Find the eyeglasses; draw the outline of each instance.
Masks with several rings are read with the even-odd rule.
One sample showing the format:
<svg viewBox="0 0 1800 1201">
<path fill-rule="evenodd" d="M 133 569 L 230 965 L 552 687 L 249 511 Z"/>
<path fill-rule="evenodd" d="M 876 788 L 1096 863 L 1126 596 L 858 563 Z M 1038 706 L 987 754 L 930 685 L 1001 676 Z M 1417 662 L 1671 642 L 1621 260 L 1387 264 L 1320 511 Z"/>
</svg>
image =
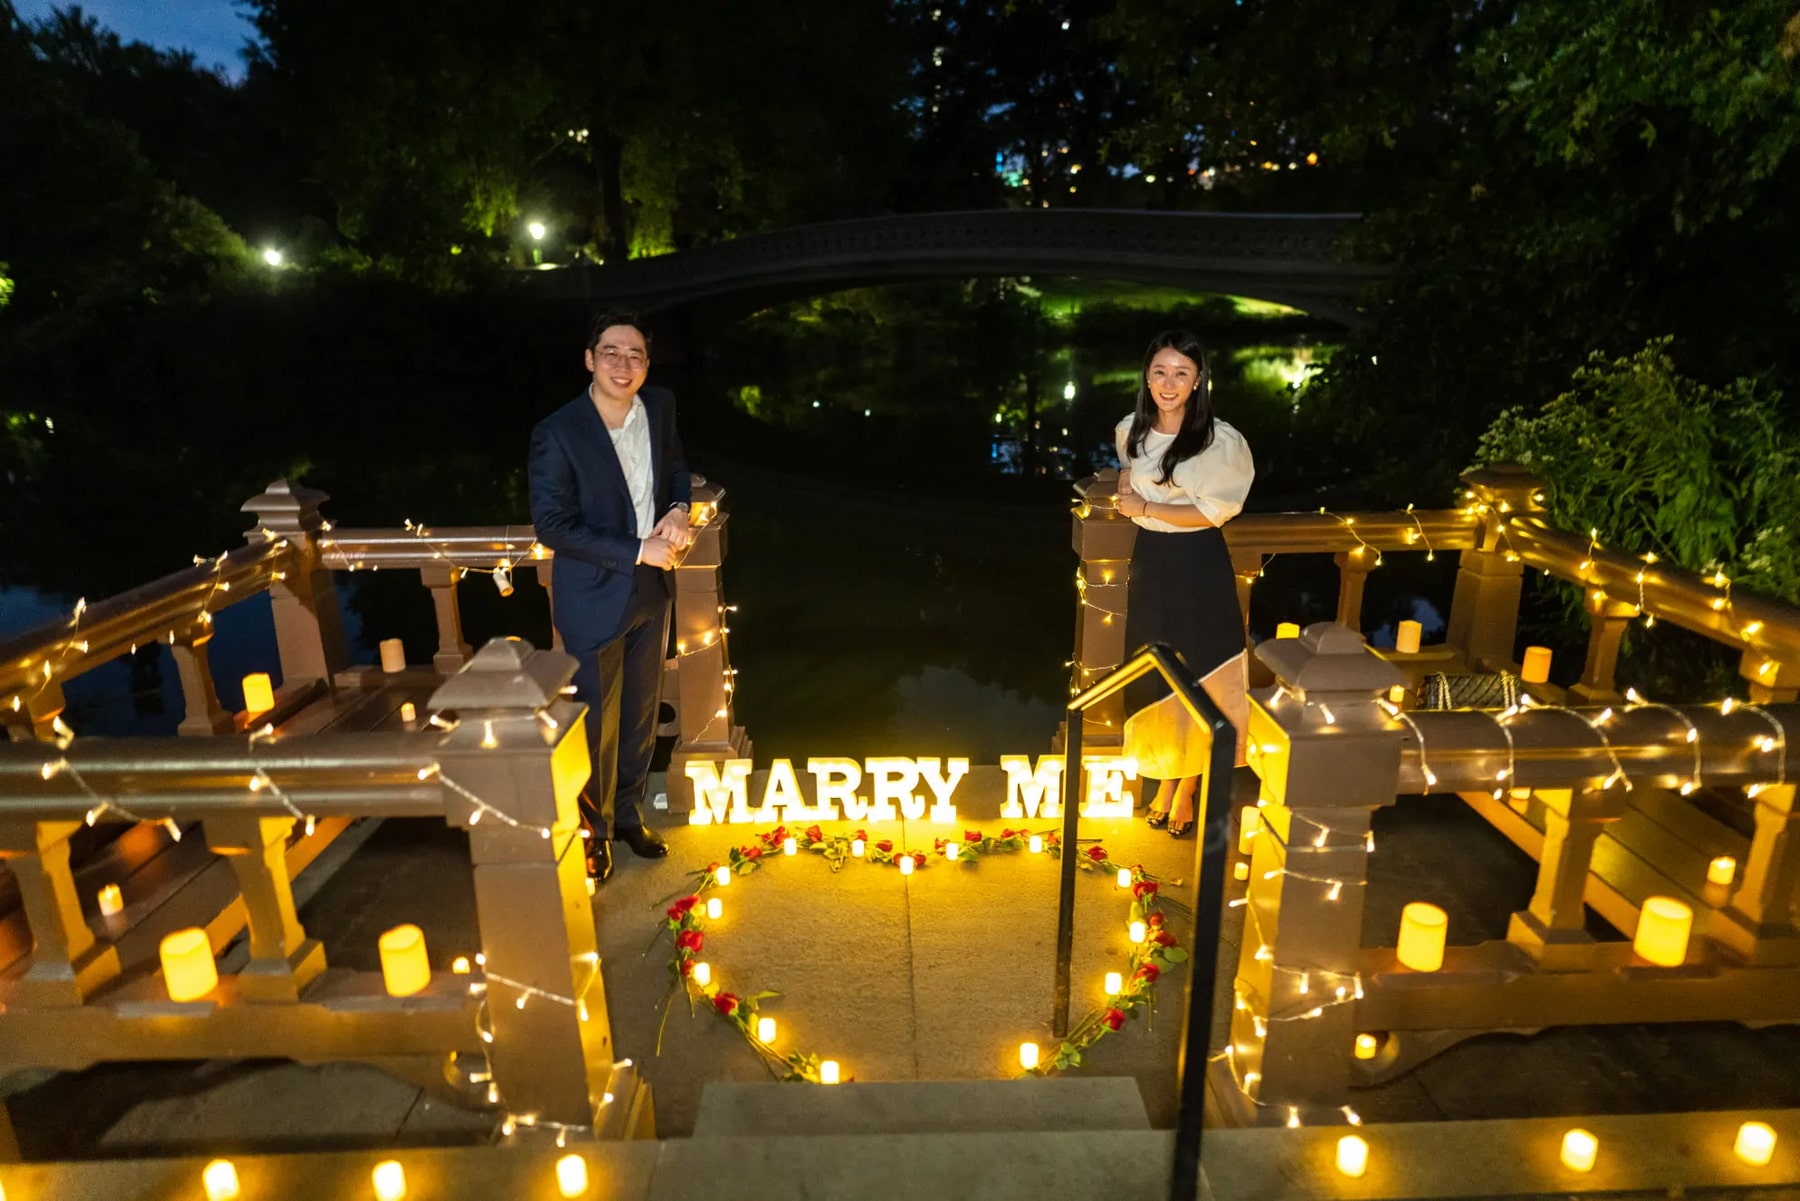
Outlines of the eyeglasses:
<svg viewBox="0 0 1800 1201">
<path fill-rule="evenodd" d="M 643 368 L 647 363 L 647 357 L 643 352 L 635 350 L 620 350 L 616 348 L 606 348 L 597 352 L 597 359 L 610 367 L 627 366 L 634 370 Z"/>
</svg>

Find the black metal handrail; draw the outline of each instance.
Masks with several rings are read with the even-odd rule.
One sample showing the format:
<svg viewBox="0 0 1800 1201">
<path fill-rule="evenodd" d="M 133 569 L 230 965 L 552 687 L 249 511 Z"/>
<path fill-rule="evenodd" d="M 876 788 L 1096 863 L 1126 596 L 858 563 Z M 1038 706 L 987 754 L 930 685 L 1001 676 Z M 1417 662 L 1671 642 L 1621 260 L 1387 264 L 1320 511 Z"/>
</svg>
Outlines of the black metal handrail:
<svg viewBox="0 0 1800 1201">
<path fill-rule="evenodd" d="M 1177 653 L 1161 643 L 1150 644 L 1097 683 L 1070 700 L 1068 705 L 1064 757 L 1063 850 L 1061 859 L 1053 1033 L 1061 1039 L 1068 1029 L 1073 931 L 1073 915 L 1081 791 L 1082 712 L 1153 670 L 1158 671 L 1192 716 L 1207 729 L 1212 743 L 1196 850 L 1192 948 L 1177 1063 L 1178 1105 L 1170 1191 L 1171 1201 L 1195 1201 L 1199 1187 L 1206 1069 L 1217 974 L 1217 949 L 1222 927 L 1231 784 L 1236 754 L 1236 730 Z"/>
</svg>

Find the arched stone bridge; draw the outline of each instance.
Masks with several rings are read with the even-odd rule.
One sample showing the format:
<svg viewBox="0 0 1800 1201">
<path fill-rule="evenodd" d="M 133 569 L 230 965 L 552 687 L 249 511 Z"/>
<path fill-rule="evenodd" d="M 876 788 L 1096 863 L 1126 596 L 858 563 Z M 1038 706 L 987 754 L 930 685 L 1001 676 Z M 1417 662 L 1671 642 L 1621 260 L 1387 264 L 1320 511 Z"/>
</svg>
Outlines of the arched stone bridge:
<svg viewBox="0 0 1800 1201">
<path fill-rule="evenodd" d="M 1356 306 L 1363 289 L 1378 271 L 1346 262 L 1334 253 L 1335 244 L 1359 218 L 1356 214 L 1200 214 L 1118 210 L 1039 209 L 921 214 L 841 221 L 786 229 L 611 266 L 582 265 L 533 273 L 526 286 L 543 299 L 581 299 L 595 304 L 626 300 L 647 311 L 742 293 L 762 292 L 784 299 L 879 283 L 925 278 L 1037 274 L 1112 279 L 1245 296 L 1281 303 L 1351 325 L 1365 323 Z"/>
</svg>

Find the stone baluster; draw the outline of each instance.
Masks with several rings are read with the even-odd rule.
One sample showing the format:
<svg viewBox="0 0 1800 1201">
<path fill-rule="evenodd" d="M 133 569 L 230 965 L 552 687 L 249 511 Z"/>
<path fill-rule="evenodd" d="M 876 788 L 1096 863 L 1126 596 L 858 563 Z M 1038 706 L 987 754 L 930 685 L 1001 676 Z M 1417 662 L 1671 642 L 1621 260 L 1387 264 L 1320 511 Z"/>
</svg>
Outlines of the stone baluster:
<svg viewBox="0 0 1800 1201">
<path fill-rule="evenodd" d="M 1460 650 L 1469 670 L 1478 672 L 1513 663 L 1524 566 L 1503 535 L 1503 523 L 1515 513 L 1542 512 L 1543 482 L 1514 465 L 1503 463 L 1472 471 L 1463 476 L 1469 503 L 1486 506 L 1479 546 L 1462 551 L 1447 626 L 1446 642 Z"/>
<path fill-rule="evenodd" d="M 288 541 L 293 555 L 271 588 L 272 608 L 284 690 L 312 681 L 321 681 L 328 690 L 335 687 L 335 675 L 347 666 L 348 660 L 340 609 L 332 575 L 326 564 L 324 542 L 330 528 L 319 508 L 329 497 L 321 491 L 277 480 L 261 495 L 246 502 L 241 510 L 255 514 L 258 525 L 246 533 L 247 540 L 261 540 L 267 533 Z"/>
<path fill-rule="evenodd" d="M 722 508 L 723 489 L 695 476 L 690 517 L 694 541 L 672 573 L 675 654 L 665 667 L 662 699 L 675 710 L 678 733 L 665 783 L 670 812 L 686 812 L 692 809 L 692 786 L 684 771 L 689 761 L 752 758 L 752 744 L 743 728 L 735 724 L 734 698 L 735 685 L 729 661 L 726 633 L 729 622 L 721 584 L 722 563 L 727 551 L 728 515 Z"/>
<path fill-rule="evenodd" d="M 225 857 L 234 871 L 246 912 L 250 939 L 250 963 L 237 975 L 239 995 L 249 1001 L 290 1001 L 326 967 L 322 944 L 306 935 L 297 918 L 286 856 L 286 839 L 296 820 L 290 817 L 231 816 L 206 819 L 204 825 L 206 840 L 212 852 Z"/>
<path fill-rule="evenodd" d="M 439 675 L 452 675 L 470 661 L 472 649 L 463 637 L 457 586 L 464 573 L 461 567 L 434 564 L 420 569 L 421 580 L 431 591 L 439 639 L 439 648 L 433 658 L 433 668 Z"/>
<path fill-rule="evenodd" d="M 1264 641 L 1255 652 L 1277 678 L 1277 688 L 1253 695 L 1249 741 L 1263 787 L 1258 811 L 1267 833 L 1254 839 L 1228 1057 L 1219 1064 L 1223 1094 L 1237 1097 L 1239 1087 L 1262 1106 L 1242 1105 L 1240 1116 L 1248 1121 L 1284 1122 L 1292 1106 L 1301 1112 L 1346 1104 L 1350 1084 L 1369 832 L 1375 809 L 1394 803 L 1405 729 L 1376 704 L 1391 686 L 1405 682 L 1403 672 L 1370 652 L 1360 636 L 1339 623 L 1317 623 L 1296 639 Z"/>
<path fill-rule="evenodd" d="M 100 987 L 120 973 L 116 949 L 98 942 L 83 916 L 70 864 L 69 837 L 82 826 L 80 822 L 36 822 L 14 819 L 0 821 L 0 856 L 16 880 L 34 945 L 31 964 L 14 989 L 14 1004 L 53 1007 L 79 1006 Z"/>
<path fill-rule="evenodd" d="M 486 962 L 491 1069 L 502 1102 L 510 1112 L 572 1126 L 591 1126 L 613 1074 L 612 1043 L 575 800 L 589 773 L 584 706 L 559 695 L 576 670 L 574 658 L 511 638 L 492 640 L 431 696 L 430 709 L 457 712 L 460 724 L 441 738 L 438 754 L 448 821 L 468 830 L 480 939 Z M 528 993 L 516 986 L 525 984 L 547 995 Z"/>
<path fill-rule="evenodd" d="M 1100 681 L 1123 662 L 1133 648 L 1126 645 L 1126 615 L 1131 562 L 1137 526 L 1116 512 L 1118 473 L 1109 468 L 1078 484 L 1072 524 L 1073 548 L 1078 557 L 1078 590 L 1071 686 L 1072 695 Z M 1116 694 L 1085 710 L 1082 736 L 1084 748 L 1104 752 L 1122 746 L 1125 714 L 1123 694 Z"/>
<path fill-rule="evenodd" d="M 177 668 L 186 714 L 177 731 L 184 736 L 208 736 L 232 732 L 235 725 L 233 714 L 223 709 L 218 697 L 210 665 L 208 647 L 212 636 L 210 624 L 188 641 L 177 641 L 169 647 Z"/>
<path fill-rule="evenodd" d="M 1795 809 L 1796 786 L 1787 784 L 1762 788 L 1754 798 L 1754 832 L 1741 883 L 1727 906 L 1707 928 L 1709 936 L 1757 966 L 1800 963 L 1800 933 L 1793 920 L 1796 886 L 1800 881 L 1800 813 Z"/>
<path fill-rule="evenodd" d="M 1335 554 L 1334 560 L 1339 572 L 1339 594 L 1335 621 L 1360 635 L 1364 594 L 1369 571 L 1374 567 L 1374 554 L 1359 549 Z"/>
<path fill-rule="evenodd" d="M 1544 807 L 1545 827 L 1536 886 L 1527 909 L 1511 915 L 1507 939 L 1530 955 L 1540 969 L 1551 971 L 1581 971 L 1594 966 L 1594 939 L 1587 933 L 1584 894 L 1596 843 L 1607 824 L 1623 816 L 1627 803 L 1625 789 L 1584 788 L 1578 791 L 1566 789 L 1539 789 L 1535 794 Z"/>
<path fill-rule="evenodd" d="M 1636 604 L 1607 597 L 1597 589 L 1589 589 L 1583 604 L 1590 617 L 1591 625 L 1584 668 L 1580 679 L 1568 692 L 1572 704 L 1613 704 L 1623 699 L 1615 687 L 1615 674 L 1623 635 L 1637 613 Z"/>
</svg>

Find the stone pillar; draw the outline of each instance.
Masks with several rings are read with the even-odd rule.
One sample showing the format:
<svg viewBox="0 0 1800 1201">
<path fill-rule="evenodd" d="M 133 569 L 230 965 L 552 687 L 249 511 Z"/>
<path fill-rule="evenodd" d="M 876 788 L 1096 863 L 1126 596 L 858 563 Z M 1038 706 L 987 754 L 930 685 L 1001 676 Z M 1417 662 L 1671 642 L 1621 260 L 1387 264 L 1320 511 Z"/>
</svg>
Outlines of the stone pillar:
<svg viewBox="0 0 1800 1201">
<path fill-rule="evenodd" d="M 348 657 L 333 574 L 325 565 L 321 536 L 331 528 L 319 508 L 329 497 L 321 491 L 277 480 L 261 495 L 243 504 L 242 511 L 255 513 L 258 525 L 246 533 L 247 540 L 255 541 L 271 535 L 288 542 L 293 553 L 270 590 L 284 689 L 317 680 L 334 689 L 336 674 L 347 666 Z"/>
<path fill-rule="evenodd" d="M 720 581 L 729 517 L 720 507 L 724 490 L 696 479 L 690 516 L 694 541 L 673 572 L 674 599 L 673 612 L 675 655 L 664 670 L 665 698 L 675 707 L 679 732 L 664 785 L 671 812 L 680 813 L 692 809 L 692 788 L 684 772 L 687 762 L 752 757 L 751 743 L 742 727 L 734 724 L 734 677 L 728 657 L 727 632 L 730 623 Z"/>
<path fill-rule="evenodd" d="M 1465 500 L 1479 509 L 1484 523 L 1478 547 L 1462 551 L 1445 641 L 1462 652 L 1469 671 L 1485 671 L 1484 664 L 1509 664 L 1513 661 L 1524 565 L 1505 537 L 1504 528 L 1509 519 L 1522 514 L 1542 513 L 1546 484 L 1513 464 L 1501 463 L 1464 474 Z"/>
<path fill-rule="evenodd" d="M 169 647 L 177 668 L 186 714 L 178 729 L 178 733 L 185 736 L 208 736 L 233 732 L 235 725 L 233 714 L 224 710 L 218 699 L 214 680 L 210 669 L 208 645 L 212 636 L 210 626 L 205 626 L 205 632 L 194 637 L 192 642 L 177 642 Z"/>
<path fill-rule="evenodd" d="M 1596 589 L 1589 589 L 1583 604 L 1590 617 L 1591 626 L 1585 664 L 1581 678 L 1569 691 L 1570 703 L 1606 705 L 1618 702 L 1624 698 L 1615 689 L 1615 673 L 1623 635 L 1637 612 L 1635 604 L 1606 597 Z"/>
<path fill-rule="evenodd" d="M 1290 1106 L 1305 1115 L 1347 1104 L 1355 1036 L 1354 1001 L 1361 961 L 1361 924 L 1368 865 L 1367 843 L 1373 810 L 1392 803 L 1397 791 L 1404 728 L 1376 704 L 1405 674 L 1370 651 L 1359 635 L 1338 623 L 1317 623 L 1296 639 L 1265 641 L 1256 652 L 1277 677 L 1277 688 L 1253 698 L 1249 739 L 1263 787 L 1258 810 L 1270 836 L 1255 838 L 1237 977 L 1228 1066 L 1233 1074 L 1219 1083 L 1261 1102 L 1252 1120 L 1277 1124 L 1287 1121 Z"/>
<path fill-rule="evenodd" d="M 237 976 L 239 995 L 250 1001 L 295 1001 L 303 988 L 325 968 L 324 949 L 318 941 L 307 937 L 296 916 L 286 856 L 286 839 L 296 820 L 290 817 L 231 816 L 205 819 L 204 828 L 209 849 L 226 858 L 235 872 L 247 915 L 251 961 Z"/>
<path fill-rule="evenodd" d="M 575 800 L 589 773 L 584 706 L 560 696 L 577 668 L 574 658 L 510 638 L 492 640 L 430 698 L 432 711 L 457 711 L 460 724 L 441 738 L 438 755 L 448 821 L 468 830 L 482 951 L 485 955 L 487 1013 L 494 1039 L 489 1053 L 493 1079 L 504 1110 L 566 1125 L 591 1127 L 613 1071 L 613 1049 Z"/>
<path fill-rule="evenodd" d="M 1792 921 L 1797 882 L 1800 878 L 1800 815 L 1795 811 L 1796 786 L 1787 785 L 1763 787 L 1755 798 L 1755 828 L 1741 883 L 1727 906 L 1707 928 L 1708 935 L 1757 966 L 1800 962 L 1800 932 Z"/>
<path fill-rule="evenodd" d="M 1540 789 L 1535 794 L 1544 806 L 1546 823 L 1536 887 L 1527 910 L 1512 914 L 1507 939 L 1527 952 L 1543 970 L 1580 972 L 1594 966 L 1594 941 L 1585 929 L 1584 892 L 1597 839 L 1606 825 L 1622 816 L 1626 807 L 1625 789 L 1586 788 L 1579 791 Z"/>
<path fill-rule="evenodd" d="M 1073 511 L 1073 547 L 1080 561 L 1077 570 L 1077 605 L 1071 687 L 1071 696 L 1101 680 L 1123 662 L 1133 648 L 1126 645 L 1125 628 L 1131 558 L 1137 527 L 1116 512 L 1118 472 L 1108 469 L 1076 485 L 1078 499 Z M 1123 746 L 1124 695 L 1117 694 L 1086 710 L 1082 732 L 1083 748 L 1095 751 L 1109 751 Z"/>
<path fill-rule="evenodd" d="M 454 566 L 434 565 L 421 568 L 421 579 L 431 591 L 439 637 L 439 648 L 433 659 L 434 670 L 441 675 L 452 675 L 470 661 L 471 647 L 463 638 L 457 585 L 464 573 L 463 569 Z"/>
<path fill-rule="evenodd" d="M 84 918 L 69 861 L 69 837 L 82 826 L 80 822 L 33 822 L 14 819 L 0 822 L 0 858 L 15 876 L 34 945 L 31 965 L 16 985 L 14 1004 L 62 1007 L 79 1006 L 99 988 L 119 974 L 120 966 L 115 948 L 99 944 Z"/>
</svg>

